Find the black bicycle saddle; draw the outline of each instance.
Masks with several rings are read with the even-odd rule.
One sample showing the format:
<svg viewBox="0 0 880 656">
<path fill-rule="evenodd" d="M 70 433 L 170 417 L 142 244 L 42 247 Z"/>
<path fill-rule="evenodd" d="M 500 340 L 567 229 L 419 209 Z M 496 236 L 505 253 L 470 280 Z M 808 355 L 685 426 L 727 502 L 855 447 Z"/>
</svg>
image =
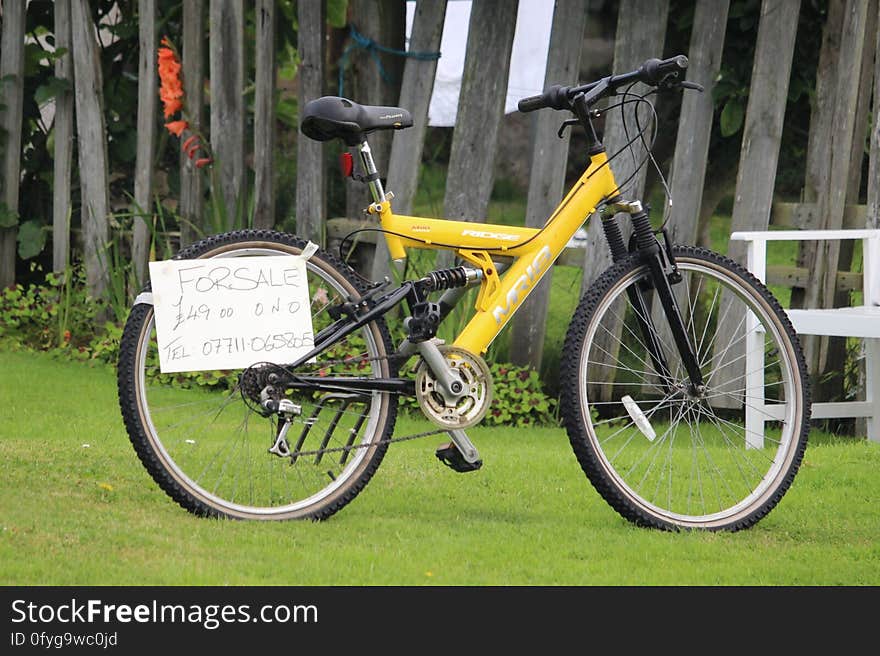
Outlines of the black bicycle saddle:
<svg viewBox="0 0 880 656">
<path fill-rule="evenodd" d="M 313 140 L 322 141 L 340 138 L 349 146 L 356 146 L 364 141 L 364 135 L 375 130 L 390 129 L 402 129 L 412 126 L 413 122 L 409 111 L 398 107 L 393 107 L 362 105 L 342 97 L 332 96 L 326 96 L 307 102 L 303 108 L 301 126 L 302 133 Z"/>
</svg>

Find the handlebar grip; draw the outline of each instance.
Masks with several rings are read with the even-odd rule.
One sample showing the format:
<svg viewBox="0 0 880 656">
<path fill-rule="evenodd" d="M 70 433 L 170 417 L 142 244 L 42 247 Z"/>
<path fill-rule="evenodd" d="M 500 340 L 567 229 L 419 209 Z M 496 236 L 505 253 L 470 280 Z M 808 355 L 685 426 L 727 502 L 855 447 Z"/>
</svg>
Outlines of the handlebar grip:
<svg viewBox="0 0 880 656">
<path fill-rule="evenodd" d="M 665 60 L 656 59 L 650 59 L 644 62 L 639 70 L 642 80 L 648 84 L 655 85 L 659 84 L 666 75 L 683 72 L 687 69 L 689 62 L 687 57 L 683 55 L 679 55 Z"/>
<path fill-rule="evenodd" d="M 546 100 L 543 94 L 524 98 L 518 101 L 518 111 L 524 113 L 535 111 L 546 107 Z"/>
<path fill-rule="evenodd" d="M 524 98 L 518 102 L 518 108 L 520 112 L 529 112 L 544 108 L 550 108 L 558 110 L 569 108 L 569 87 L 558 85 L 552 85 L 541 95 Z"/>
</svg>

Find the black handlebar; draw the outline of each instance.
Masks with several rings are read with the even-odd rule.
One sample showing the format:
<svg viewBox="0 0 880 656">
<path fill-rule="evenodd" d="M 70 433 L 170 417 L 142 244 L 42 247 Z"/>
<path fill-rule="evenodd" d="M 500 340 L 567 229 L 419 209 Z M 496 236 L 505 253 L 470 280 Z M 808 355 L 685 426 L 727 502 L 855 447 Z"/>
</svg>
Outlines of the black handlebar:
<svg viewBox="0 0 880 656">
<path fill-rule="evenodd" d="M 570 87 L 566 87 L 558 85 L 553 85 L 542 94 L 521 99 L 518 104 L 518 108 L 520 112 L 529 112 L 544 108 L 563 109 L 568 108 L 568 94 Z"/>
<path fill-rule="evenodd" d="M 679 55 L 665 60 L 649 59 L 643 63 L 639 69 L 641 81 L 652 86 L 656 86 L 660 84 L 666 76 L 672 74 L 683 73 L 688 67 L 688 58 L 683 55 Z"/>
<path fill-rule="evenodd" d="M 637 70 L 619 75 L 613 75 L 585 85 L 570 87 L 555 85 L 550 87 L 542 94 L 521 99 L 518 104 L 519 111 L 524 113 L 546 108 L 559 109 L 570 109 L 570 99 L 580 93 L 585 93 L 606 81 L 609 93 L 613 93 L 618 87 L 634 82 L 642 82 L 651 86 L 658 86 L 670 75 L 678 76 L 688 68 L 688 58 L 683 54 L 663 60 L 652 58 L 644 62 Z"/>
</svg>

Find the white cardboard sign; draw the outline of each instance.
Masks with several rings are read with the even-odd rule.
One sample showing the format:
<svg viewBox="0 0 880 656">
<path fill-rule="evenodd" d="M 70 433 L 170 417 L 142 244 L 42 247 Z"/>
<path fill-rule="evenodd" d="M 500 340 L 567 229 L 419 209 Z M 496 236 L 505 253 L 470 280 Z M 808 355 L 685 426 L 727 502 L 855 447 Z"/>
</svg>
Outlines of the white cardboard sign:
<svg viewBox="0 0 880 656">
<path fill-rule="evenodd" d="M 303 255 L 216 258 L 201 260 L 169 260 L 149 263 L 161 372 L 173 372 L 244 368 L 259 362 L 290 363 L 313 348 L 313 331 L 305 262 L 315 249 L 307 248 Z"/>
</svg>

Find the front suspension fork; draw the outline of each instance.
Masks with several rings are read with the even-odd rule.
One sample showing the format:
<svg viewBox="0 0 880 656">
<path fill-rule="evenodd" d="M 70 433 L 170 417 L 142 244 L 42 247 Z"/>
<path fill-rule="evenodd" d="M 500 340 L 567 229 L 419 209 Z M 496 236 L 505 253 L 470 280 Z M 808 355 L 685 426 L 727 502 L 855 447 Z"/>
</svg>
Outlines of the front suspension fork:
<svg viewBox="0 0 880 656">
<path fill-rule="evenodd" d="M 675 385 L 662 344 L 652 318 L 649 303 L 645 295 L 651 288 L 655 291 L 669 325 L 670 331 L 688 376 L 691 394 L 698 394 L 703 389 L 703 379 L 698 360 L 685 326 L 670 280 L 671 275 L 677 275 L 671 253 L 663 248 L 653 233 L 648 216 L 638 201 L 629 203 L 615 203 L 612 208 L 631 214 L 635 247 L 642 260 L 648 267 L 650 276 L 645 285 L 638 284 L 628 287 L 627 293 L 652 362 L 664 383 L 667 393 L 673 392 Z M 628 254 L 619 226 L 612 215 L 602 219 L 603 230 L 612 253 L 613 260 L 617 261 Z"/>
</svg>

